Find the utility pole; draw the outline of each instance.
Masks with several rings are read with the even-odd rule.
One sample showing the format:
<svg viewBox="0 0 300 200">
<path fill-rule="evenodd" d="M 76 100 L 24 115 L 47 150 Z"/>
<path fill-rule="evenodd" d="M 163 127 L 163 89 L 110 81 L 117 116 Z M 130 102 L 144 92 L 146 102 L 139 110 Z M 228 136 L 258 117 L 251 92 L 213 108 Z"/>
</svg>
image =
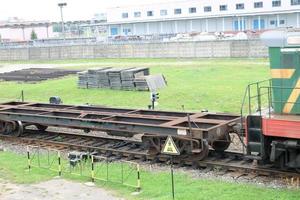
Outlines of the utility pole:
<svg viewBox="0 0 300 200">
<path fill-rule="evenodd" d="M 65 38 L 65 30 L 64 26 L 63 13 L 63 7 L 68 5 L 66 4 L 68 3 L 58 3 L 59 8 L 60 6 L 61 18 L 61 22 L 63 37 L 64 40 Z"/>
</svg>

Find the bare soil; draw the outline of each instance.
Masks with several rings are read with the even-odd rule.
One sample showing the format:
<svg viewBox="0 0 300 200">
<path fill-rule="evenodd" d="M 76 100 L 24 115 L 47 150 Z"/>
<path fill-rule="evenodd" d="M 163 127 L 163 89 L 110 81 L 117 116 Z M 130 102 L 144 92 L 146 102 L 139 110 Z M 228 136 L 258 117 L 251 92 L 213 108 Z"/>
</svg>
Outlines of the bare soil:
<svg viewBox="0 0 300 200">
<path fill-rule="evenodd" d="M 88 184 L 78 183 L 73 182 L 62 179 L 55 179 L 48 181 L 40 183 L 34 184 L 16 184 L 5 181 L 0 179 L 0 200 L 21 200 L 28 199 L 59 200 L 71 199 L 86 200 L 123 200 L 123 198 L 119 198 L 114 196 L 108 192 L 98 187 L 88 186 Z"/>
</svg>

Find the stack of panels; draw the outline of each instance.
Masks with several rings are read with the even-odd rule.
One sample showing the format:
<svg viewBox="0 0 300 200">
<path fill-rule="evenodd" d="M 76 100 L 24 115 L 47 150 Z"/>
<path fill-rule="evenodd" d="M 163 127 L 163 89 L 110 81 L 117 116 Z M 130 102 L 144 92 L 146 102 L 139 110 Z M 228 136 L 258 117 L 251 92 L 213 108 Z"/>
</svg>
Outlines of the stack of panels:
<svg viewBox="0 0 300 200">
<path fill-rule="evenodd" d="M 146 76 L 149 75 L 149 68 L 134 68 L 120 69 L 108 67 L 104 68 L 94 69 L 90 69 L 87 71 L 78 73 L 78 88 L 105 88 L 129 90 L 149 90 L 147 85 Z"/>
<path fill-rule="evenodd" d="M 88 72 L 86 71 L 82 71 L 84 72 L 80 72 L 76 73 L 78 74 L 78 87 L 81 88 L 87 88 L 88 82 Z"/>
<path fill-rule="evenodd" d="M 132 90 L 136 89 L 134 79 L 140 77 L 144 76 L 149 74 L 149 68 L 131 68 L 129 69 L 124 70 L 121 72 L 122 88 L 122 89 L 127 90 Z"/>
<path fill-rule="evenodd" d="M 115 89 L 119 90 L 122 89 L 121 74 L 121 72 L 125 69 L 118 69 L 114 68 L 112 69 L 108 72 L 109 82 L 110 80 L 110 85 L 111 89 Z"/>
<path fill-rule="evenodd" d="M 88 87 L 91 88 L 99 88 L 99 81 L 97 73 L 99 71 L 101 71 L 101 69 L 89 69 L 87 75 L 88 73 L 87 77 L 88 75 Z"/>
<path fill-rule="evenodd" d="M 136 90 L 141 91 L 148 91 L 149 89 L 146 78 L 145 76 L 140 76 L 142 77 L 138 77 L 134 79 L 134 82 Z"/>
<path fill-rule="evenodd" d="M 108 67 L 102 70 L 97 72 L 97 76 L 99 80 L 99 88 L 110 88 L 110 82 L 109 78 L 108 73 L 112 68 L 110 67 Z"/>
</svg>

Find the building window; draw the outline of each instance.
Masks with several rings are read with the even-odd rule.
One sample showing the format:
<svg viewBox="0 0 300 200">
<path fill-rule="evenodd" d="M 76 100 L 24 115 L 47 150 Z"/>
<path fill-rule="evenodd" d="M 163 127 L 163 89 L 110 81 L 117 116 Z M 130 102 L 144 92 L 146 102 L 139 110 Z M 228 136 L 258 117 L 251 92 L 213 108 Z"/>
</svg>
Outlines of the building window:
<svg viewBox="0 0 300 200">
<path fill-rule="evenodd" d="M 128 13 L 122 13 L 122 18 L 128 18 Z"/>
<path fill-rule="evenodd" d="M 254 2 L 254 8 L 262 8 L 263 6 L 263 2 Z"/>
<path fill-rule="evenodd" d="M 192 7 L 190 8 L 189 9 L 189 13 L 196 13 L 197 11 L 196 12 L 196 7 Z"/>
<path fill-rule="evenodd" d="M 291 0 L 291 5 L 300 5 L 300 0 Z"/>
<path fill-rule="evenodd" d="M 134 17 L 141 17 L 141 12 L 137 11 L 139 12 L 134 12 Z"/>
<path fill-rule="evenodd" d="M 175 9 L 174 10 L 174 14 L 181 14 L 181 9 L 179 8 Z"/>
<path fill-rule="evenodd" d="M 111 35 L 113 36 L 118 35 L 118 28 L 115 27 L 111 28 L 110 32 L 111 30 Z"/>
<path fill-rule="evenodd" d="M 152 11 L 147 11 L 147 16 L 153 16 L 154 14 L 154 12 Z"/>
<path fill-rule="evenodd" d="M 236 10 L 240 10 L 244 9 L 244 3 L 238 3 L 240 4 L 236 4 Z"/>
<path fill-rule="evenodd" d="M 167 10 L 163 9 L 165 10 L 160 10 L 160 15 L 162 16 L 166 16 L 168 14 Z"/>
<path fill-rule="evenodd" d="M 281 25 L 285 24 L 285 20 L 280 20 L 279 23 Z"/>
<path fill-rule="evenodd" d="M 205 6 L 204 8 L 204 12 L 211 12 L 212 10 L 211 6 Z"/>
<path fill-rule="evenodd" d="M 270 25 L 275 26 L 277 26 L 277 20 L 270 20 Z"/>
<path fill-rule="evenodd" d="M 253 22 L 253 29 L 255 30 L 259 30 L 259 20 L 258 19 L 254 19 Z M 265 21 L 266 20 L 262 19 L 260 21 L 260 29 L 265 29 Z"/>
<path fill-rule="evenodd" d="M 123 31 L 124 35 L 130 35 L 131 33 L 131 29 L 129 28 L 124 28 Z"/>
<path fill-rule="evenodd" d="M 246 28 L 246 21 L 244 20 L 235 20 L 233 23 L 234 29 L 235 31 L 239 31 L 247 29 Z"/>
<path fill-rule="evenodd" d="M 226 11 L 227 9 L 227 5 L 220 5 L 220 11 Z"/>
<path fill-rule="evenodd" d="M 272 7 L 280 7 L 281 5 L 281 0 L 276 0 L 272 1 Z"/>
</svg>

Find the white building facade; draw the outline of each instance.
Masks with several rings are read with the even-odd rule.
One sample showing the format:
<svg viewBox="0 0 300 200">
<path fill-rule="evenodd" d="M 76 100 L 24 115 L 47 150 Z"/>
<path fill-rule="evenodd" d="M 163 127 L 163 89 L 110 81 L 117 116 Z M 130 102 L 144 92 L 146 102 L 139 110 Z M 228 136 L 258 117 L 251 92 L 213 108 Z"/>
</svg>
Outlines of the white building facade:
<svg viewBox="0 0 300 200">
<path fill-rule="evenodd" d="M 145 5 L 110 8 L 107 12 L 107 18 L 108 32 L 109 36 L 124 35 L 140 35 L 163 34 L 172 34 L 194 32 L 226 32 L 252 30 L 259 30 L 273 29 L 281 27 L 289 27 L 300 28 L 300 0 L 187 0 L 183 1 L 177 1 L 165 3 Z"/>
</svg>

